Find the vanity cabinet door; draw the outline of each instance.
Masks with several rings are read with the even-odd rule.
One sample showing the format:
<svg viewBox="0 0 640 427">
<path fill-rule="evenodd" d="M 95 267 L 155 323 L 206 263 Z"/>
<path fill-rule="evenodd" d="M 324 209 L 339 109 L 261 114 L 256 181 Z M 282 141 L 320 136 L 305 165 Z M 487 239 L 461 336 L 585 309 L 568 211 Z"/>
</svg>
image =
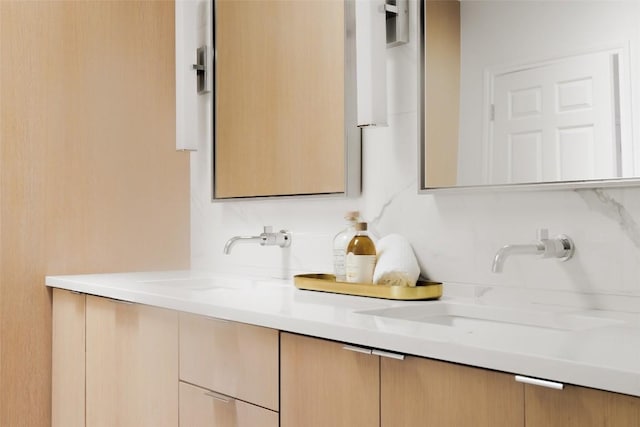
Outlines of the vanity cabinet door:
<svg viewBox="0 0 640 427">
<path fill-rule="evenodd" d="M 180 427 L 278 427 L 279 421 L 277 412 L 257 406 L 189 384 L 180 382 Z"/>
<path fill-rule="evenodd" d="M 86 427 L 139 427 L 143 426 L 164 427 L 177 427 L 178 420 L 178 312 L 92 296 L 86 296 Z"/>
<path fill-rule="evenodd" d="M 344 349 L 340 343 L 281 332 L 281 427 L 372 427 L 379 426 L 379 357 Z"/>
<path fill-rule="evenodd" d="M 277 1 L 240 0 L 215 0 L 216 80 L 214 162 L 214 195 L 216 199 L 270 196 L 345 193 L 345 171 L 347 138 L 359 146 L 359 134 L 354 124 L 348 130 L 345 125 L 345 0 Z"/>
<path fill-rule="evenodd" d="M 492 427 L 515 427 L 524 425 L 523 385 L 515 382 L 513 375 L 432 360 L 414 357 L 406 357 L 403 361 L 381 357 L 381 427 L 457 426 Z"/>
<path fill-rule="evenodd" d="M 640 398 L 609 392 L 576 386 L 566 385 L 561 391 L 532 385 L 525 385 L 526 427 L 605 427 L 640 426 Z"/>
<path fill-rule="evenodd" d="M 278 386 L 279 334 L 277 330 L 190 314 L 180 313 L 180 380 L 275 411 L 279 408 Z"/>
<path fill-rule="evenodd" d="M 52 324 L 52 427 L 83 427 L 85 423 L 85 295 L 59 289 L 53 289 Z"/>
</svg>

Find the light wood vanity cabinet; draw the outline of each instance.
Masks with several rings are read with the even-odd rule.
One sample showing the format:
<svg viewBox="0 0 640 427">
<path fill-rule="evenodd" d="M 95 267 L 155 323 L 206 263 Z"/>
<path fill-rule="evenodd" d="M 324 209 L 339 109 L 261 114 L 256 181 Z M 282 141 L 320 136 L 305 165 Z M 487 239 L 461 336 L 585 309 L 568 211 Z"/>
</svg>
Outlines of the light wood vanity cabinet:
<svg viewBox="0 0 640 427">
<path fill-rule="evenodd" d="M 52 427 L 136 426 L 229 427 L 416 427 L 420 426 L 563 427 L 640 427 L 640 398 L 565 384 L 563 391 L 515 382 L 514 375 L 411 356 L 399 360 L 389 356 L 398 356 L 326 340 L 146 306 L 53 289 L 53 328 Z"/>
<path fill-rule="evenodd" d="M 511 375 L 408 356 L 403 360 L 359 352 L 367 349 L 320 339 L 281 333 L 281 376 L 282 404 L 281 413 L 282 427 L 309 426 L 372 426 L 393 427 L 426 426 L 462 426 L 513 427 L 523 424 L 523 384 L 516 383 Z"/>
<path fill-rule="evenodd" d="M 640 427 L 640 398 L 576 386 L 565 386 L 564 390 L 555 390 L 516 382 L 514 375 L 417 357 L 406 356 L 403 360 L 346 350 L 350 346 L 326 340 L 282 333 L 281 338 L 281 422 L 281 427 L 310 426 L 355 426 L 408 427 L 441 426 L 508 427 Z M 363 348 L 353 347 L 354 350 L 368 351 Z"/>
<path fill-rule="evenodd" d="M 524 418 L 523 385 L 514 381 L 513 375 L 421 358 L 408 356 L 403 360 L 397 360 L 381 357 L 381 427 L 420 426 L 463 426 L 486 427 L 511 427 L 522 426 Z"/>
<path fill-rule="evenodd" d="M 52 427 L 104 427 L 176 426 L 178 421 L 178 317 L 176 312 L 137 304 L 132 304 L 62 290 L 54 289 L 53 294 L 52 420 Z"/>
<path fill-rule="evenodd" d="M 189 427 L 278 427 L 279 423 L 278 413 L 270 410 L 222 395 L 217 394 L 205 389 L 181 382 L 180 387 L 180 426 Z"/>
<path fill-rule="evenodd" d="M 52 427 L 83 427 L 85 423 L 85 316 L 86 310 L 85 295 L 57 289 L 53 289 L 52 319 Z"/>
<path fill-rule="evenodd" d="M 277 411 L 279 410 L 279 332 L 272 329 L 181 313 L 180 318 L 180 406 L 181 426 L 190 427 L 208 426 L 233 427 L 277 427 L 279 420 Z"/>
<path fill-rule="evenodd" d="M 379 363 L 377 357 L 343 349 L 343 344 L 335 342 L 286 333 L 281 333 L 281 427 L 354 427 L 373 427 L 379 425 Z"/>
<path fill-rule="evenodd" d="M 126 303 L 106 298 L 86 296 L 86 425 L 90 427 L 104 426 L 133 427 L 147 426 L 162 427 L 176 427 L 178 420 L 178 312 L 137 304 Z"/>
<path fill-rule="evenodd" d="M 525 385 L 526 427 L 640 427 L 640 398 L 582 387 L 566 385 L 563 390 L 556 390 L 529 385 Z"/>
<path fill-rule="evenodd" d="M 53 427 L 205 427 L 279 427 L 279 331 L 271 329 L 191 315 L 169 310 L 55 289 L 53 293 L 53 336 L 52 383 Z"/>
</svg>

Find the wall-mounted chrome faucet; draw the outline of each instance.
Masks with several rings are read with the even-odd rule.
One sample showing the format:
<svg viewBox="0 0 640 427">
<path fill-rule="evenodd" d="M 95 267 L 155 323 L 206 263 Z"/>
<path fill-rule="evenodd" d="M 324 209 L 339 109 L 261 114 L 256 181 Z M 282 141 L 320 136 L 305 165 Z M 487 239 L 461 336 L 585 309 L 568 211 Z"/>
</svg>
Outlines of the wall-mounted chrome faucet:
<svg viewBox="0 0 640 427">
<path fill-rule="evenodd" d="M 538 255 L 543 258 L 556 258 L 562 261 L 566 261 L 572 257 L 575 249 L 572 239 L 565 235 L 559 235 L 552 239 L 548 238 L 548 229 L 538 229 L 538 241 L 530 244 L 512 244 L 506 245 L 499 249 L 494 258 L 492 268 L 492 272 L 497 273 L 501 273 L 507 257 L 514 255 L 530 254 L 534 255 Z"/>
<path fill-rule="evenodd" d="M 254 242 L 258 243 L 262 246 L 279 246 L 282 248 L 290 246 L 292 237 L 290 232 L 283 230 L 277 232 L 273 232 L 273 228 L 270 226 L 264 226 L 263 232 L 257 236 L 234 236 L 227 241 L 224 247 L 224 253 L 229 255 L 234 245 L 240 242 L 250 243 Z"/>
</svg>

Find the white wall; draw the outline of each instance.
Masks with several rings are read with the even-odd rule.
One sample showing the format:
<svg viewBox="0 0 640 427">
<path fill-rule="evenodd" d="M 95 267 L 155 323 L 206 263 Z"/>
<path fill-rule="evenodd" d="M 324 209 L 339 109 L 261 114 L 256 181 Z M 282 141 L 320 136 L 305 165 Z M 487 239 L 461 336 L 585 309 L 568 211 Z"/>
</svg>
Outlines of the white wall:
<svg viewBox="0 0 640 427">
<path fill-rule="evenodd" d="M 390 127 L 381 129 L 365 130 L 363 148 L 363 192 L 361 197 L 352 200 L 323 198 L 298 200 L 267 200 L 215 203 L 210 202 L 211 148 L 205 142 L 192 157 L 191 213 L 192 227 L 192 268 L 234 273 L 284 277 L 303 272 L 331 272 L 331 244 L 333 236 L 342 228 L 342 217 L 345 210 L 359 209 L 374 231 L 381 236 L 395 231 L 407 236 L 413 245 L 424 275 L 436 280 L 473 286 L 449 286 L 448 289 L 466 289 L 479 295 L 490 291 L 497 295 L 517 294 L 547 301 L 579 300 L 586 305 L 640 311 L 640 188 L 605 190 L 504 192 L 472 192 L 465 194 L 418 195 L 417 123 L 416 2 L 411 2 L 412 25 L 410 45 L 389 50 L 388 70 Z M 491 274 L 491 263 L 496 250 L 506 243 L 526 243 L 534 240 L 537 227 L 548 227 L 551 234 L 566 233 L 574 239 L 577 249 L 573 259 L 565 263 L 522 256 L 508 259 L 503 274 Z M 262 225 L 273 225 L 275 229 L 286 228 L 293 232 L 293 243 L 290 249 L 252 245 L 237 245 L 229 256 L 223 254 L 224 243 L 230 236 L 260 233 Z"/>
<path fill-rule="evenodd" d="M 460 158 L 458 182 L 463 185 L 478 183 L 482 176 L 482 153 L 484 82 L 485 69 L 534 63 L 584 53 L 598 49 L 629 46 L 630 64 L 620 64 L 632 76 L 640 76 L 640 2 L 633 0 L 611 1 L 577 1 L 573 0 L 537 1 L 491 1 L 463 0 L 461 4 L 461 119 L 459 152 L 467 154 Z M 624 122 L 629 124 L 628 132 L 640 132 L 640 90 L 637 77 L 632 88 L 632 117 L 623 117 Z"/>
</svg>

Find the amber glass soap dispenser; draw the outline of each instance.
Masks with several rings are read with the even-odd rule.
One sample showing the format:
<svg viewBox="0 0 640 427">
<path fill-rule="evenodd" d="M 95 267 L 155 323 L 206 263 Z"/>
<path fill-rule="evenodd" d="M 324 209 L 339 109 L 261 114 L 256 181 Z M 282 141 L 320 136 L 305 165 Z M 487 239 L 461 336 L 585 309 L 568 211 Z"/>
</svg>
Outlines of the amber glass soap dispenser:
<svg viewBox="0 0 640 427">
<path fill-rule="evenodd" d="M 356 233 L 349 243 L 347 247 L 345 265 L 346 263 L 346 281 L 352 283 L 371 283 L 373 279 L 373 275 L 376 262 L 376 251 L 375 244 L 367 234 L 367 222 L 360 222 L 356 224 Z"/>
<path fill-rule="evenodd" d="M 347 222 L 347 228 L 346 228 L 336 235 L 333 241 L 333 250 L 334 272 L 336 281 L 346 282 L 346 252 L 348 245 L 356 232 L 355 227 L 358 222 L 359 215 L 359 211 L 348 211 L 344 217 Z"/>
</svg>

